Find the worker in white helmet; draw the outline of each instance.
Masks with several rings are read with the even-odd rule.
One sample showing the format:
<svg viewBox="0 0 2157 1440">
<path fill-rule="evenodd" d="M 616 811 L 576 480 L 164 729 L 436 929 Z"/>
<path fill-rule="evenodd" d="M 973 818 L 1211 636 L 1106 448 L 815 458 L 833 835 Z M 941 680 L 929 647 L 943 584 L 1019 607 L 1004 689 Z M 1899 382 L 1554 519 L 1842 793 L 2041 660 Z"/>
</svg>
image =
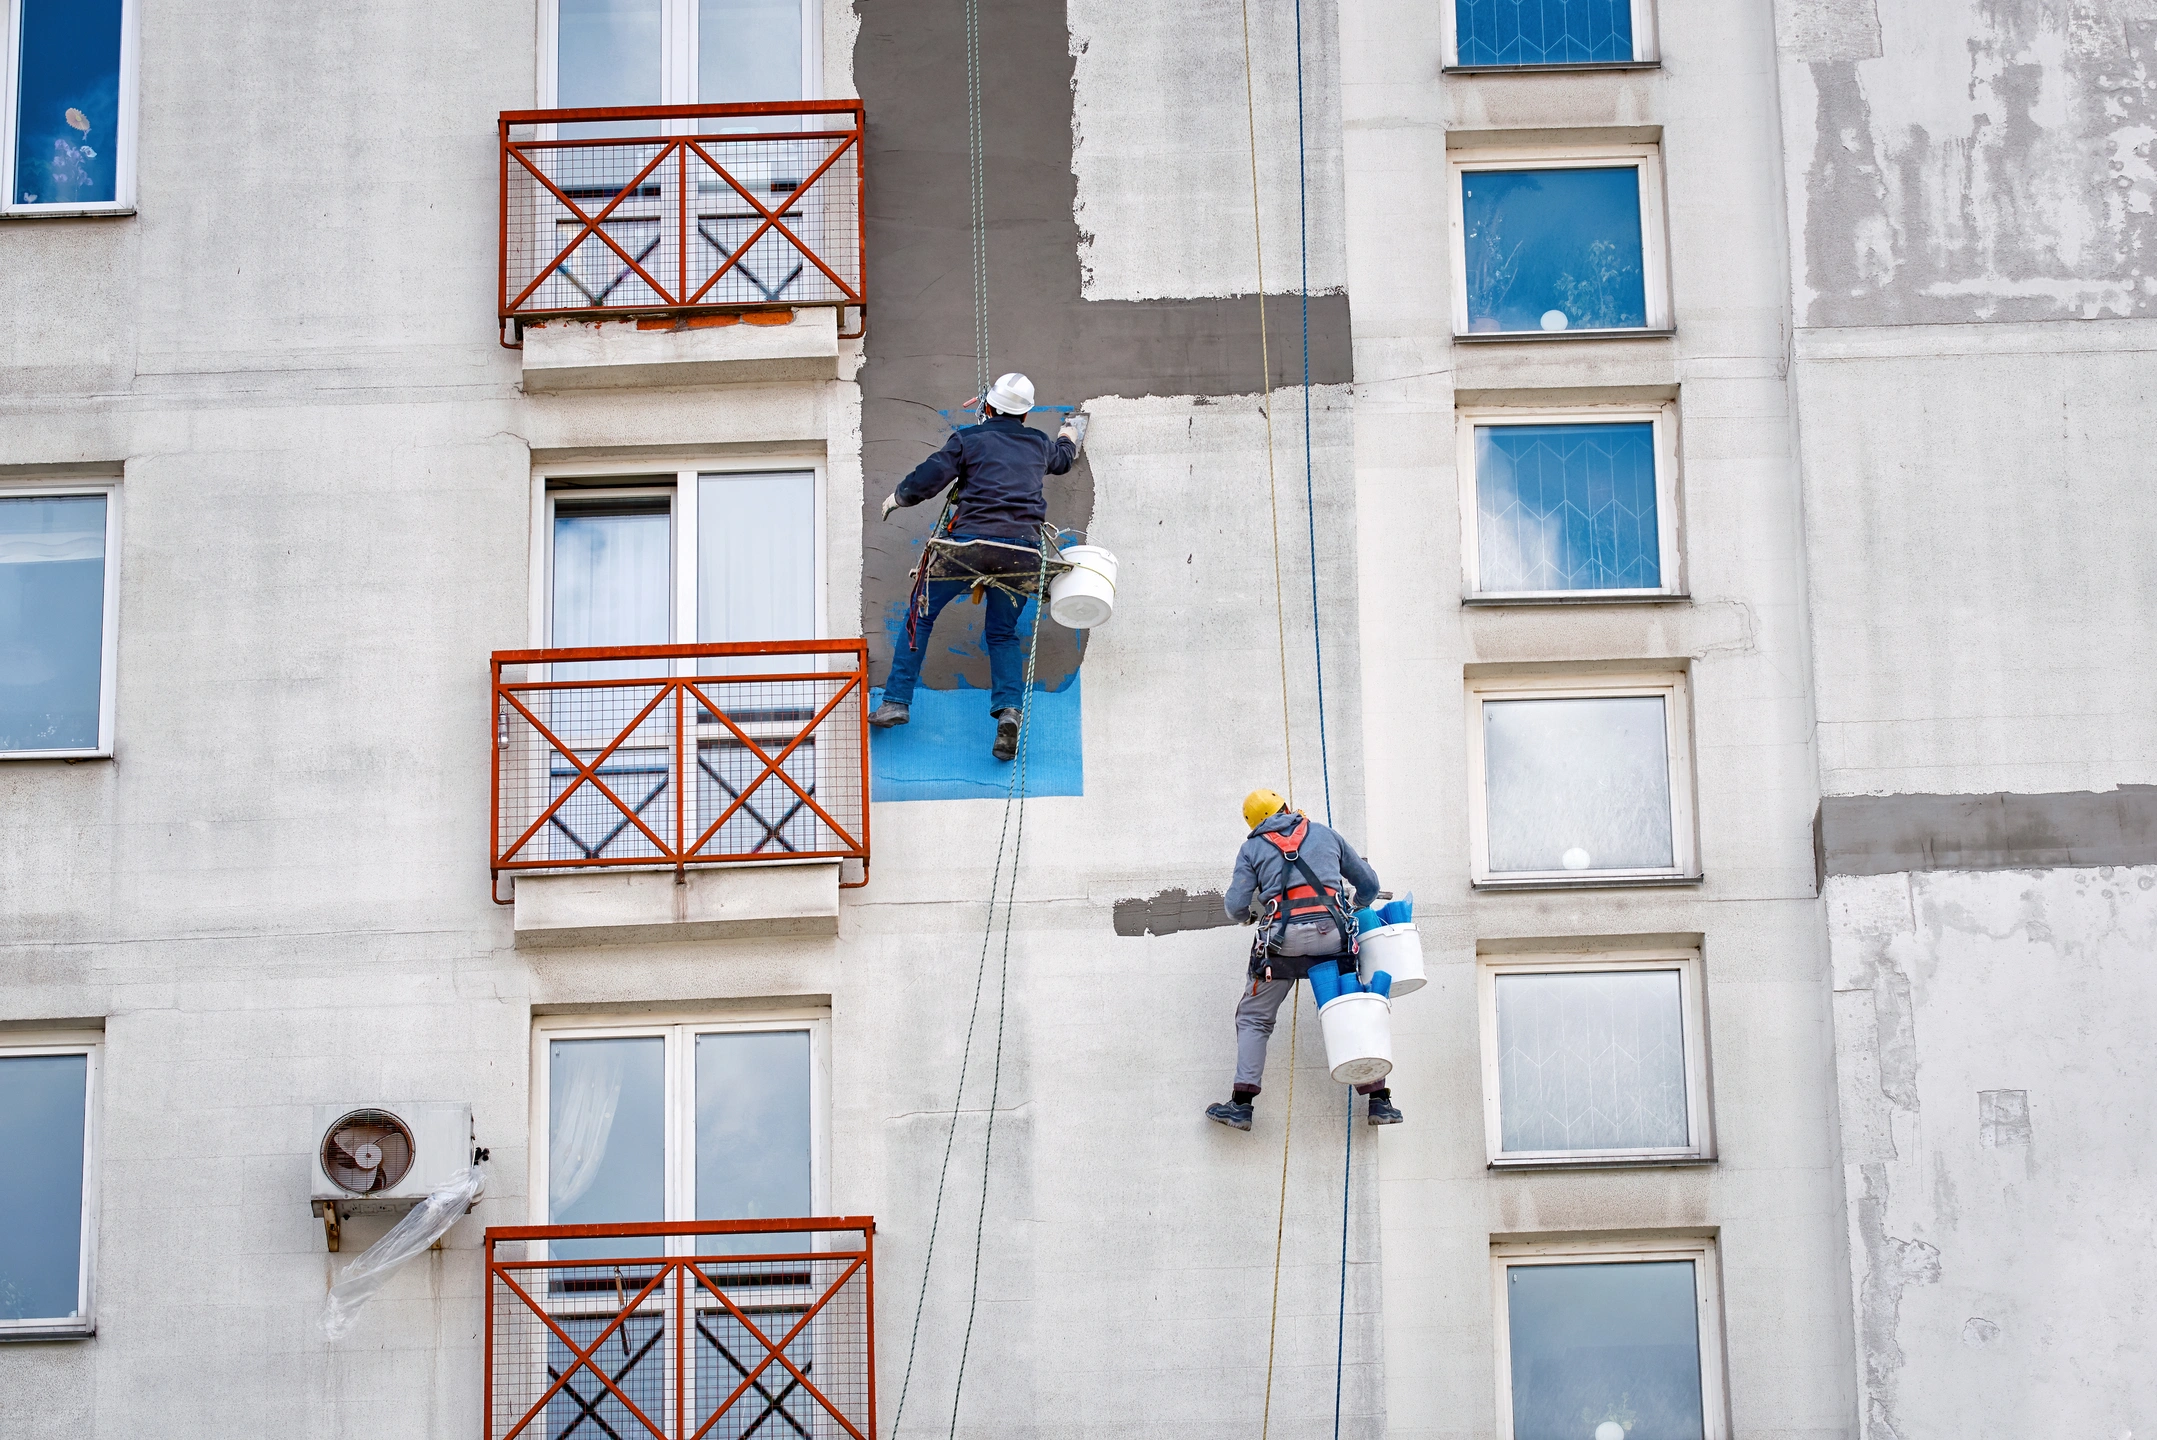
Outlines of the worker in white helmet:
<svg viewBox="0 0 2157 1440">
<path fill-rule="evenodd" d="M 1234 1129 L 1250 1130 L 1277 1011 L 1312 966 L 1330 961 L 1354 972 L 1357 926 L 1351 912 L 1381 899 L 1379 876 L 1342 835 L 1292 809 L 1278 792 L 1263 788 L 1249 793 L 1242 806 L 1249 833 L 1239 852 L 1223 906 L 1230 920 L 1257 924 L 1245 988 L 1236 1010 L 1237 1064 L 1230 1100 L 1208 1107 L 1207 1117 Z M 1402 1123 L 1403 1118 L 1384 1079 L 1356 1086 L 1368 1098 L 1367 1121 L 1372 1126 Z"/>
<path fill-rule="evenodd" d="M 1053 438 L 1024 424 L 1034 404 L 1034 387 L 1026 375 L 1011 372 L 998 378 L 982 399 L 983 422 L 955 432 L 944 446 L 914 469 L 883 503 L 882 517 L 888 521 L 894 509 L 934 498 L 958 482 L 950 538 L 959 541 L 982 539 L 1037 545 L 1046 515 L 1044 475 L 1066 473 L 1074 463 L 1083 435 L 1083 417 L 1072 417 Z M 1014 758 L 1019 738 L 1024 658 L 1017 627 L 1024 602 L 1004 589 L 992 587 L 987 591 L 984 636 L 991 669 L 990 711 L 997 727 L 991 753 L 1002 762 Z M 948 602 L 971 591 L 971 581 L 953 578 L 927 581 L 925 613 L 910 617 L 909 634 L 896 646 L 880 704 L 868 721 L 879 729 L 905 724 L 936 619 Z"/>
</svg>

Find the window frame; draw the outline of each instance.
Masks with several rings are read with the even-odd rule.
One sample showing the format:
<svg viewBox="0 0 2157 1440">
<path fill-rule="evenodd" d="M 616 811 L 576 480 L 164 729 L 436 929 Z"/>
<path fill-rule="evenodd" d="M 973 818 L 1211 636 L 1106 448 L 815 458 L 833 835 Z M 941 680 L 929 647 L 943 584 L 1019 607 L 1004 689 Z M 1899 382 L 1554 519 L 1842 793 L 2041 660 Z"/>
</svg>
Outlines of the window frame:
<svg viewBox="0 0 2157 1440">
<path fill-rule="evenodd" d="M 17 1320 L 0 1319 L 0 1342 L 86 1338 L 96 1335 L 95 1293 L 101 1161 L 98 1116 L 100 1107 L 103 1036 L 60 1031 L 0 1032 L 0 1059 L 45 1055 L 86 1055 L 83 1177 L 78 1286 L 78 1315 Z"/>
<path fill-rule="evenodd" d="M 1577 604 L 1673 600 L 1687 598 L 1679 507 L 1675 400 L 1658 404 L 1554 407 L 1474 406 L 1457 409 L 1457 467 L 1461 478 L 1463 602 L 1476 605 Z M 1644 422 L 1652 423 L 1661 572 L 1665 584 L 1655 589 L 1634 588 L 1601 590 L 1501 591 L 1483 589 L 1480 571 L 1480 477 L 1477 465 L 1476 430 L 1483 427 Z"/>
<path fill-rule="evenodd" d="M 533 648 L 552 648 L 553 540 L 555 501 L 565 496 L 582 499 L 649 497 L 663 491 L 668 497 L 671 528 L 669 644 L 704 643 L 695 638 L 698 621 L 698 508 L 702 476 L 798 473 L 809 475 L 813 498 L 813 537 L 814 633 L 802 639 L 830 638 L 827 467 L 822 458 L 783 454 L 640 465 L 636 460 L 539 465 L 533 471 L 530 625 Z M 620 485 L 600 486 L 588 482 L 618 478 Z M 580 482 L 557 489 L 556 482 Z"/>
<path fill-rule="evenodd" d="M 112 758 L 115 742 L 120 536 L 120 480 L 97 479 L 64 483 L 40 482 L 22 485 L 0 480 L 0 500 L 27 498 L 82 498 L 96 495 L 105 498 L 105 542 L 97 744 L 87 747 L 16 750 L 0 749 L 0 760 L 71 760 Z"/>
<path fill-rule="evenodd" d="M 1697 948 L 1659 948 L 1490 954 L 1478 955 L 1477 996 L 1483 1080 L 1487 1169 L 1528 1169 L 1658 1167 L 1710 1163 L 1716 1160 L 1701 953 Z M 1504 1151 L 1497 1007 L 1497 980 L 1508 975 L 1672 970 L 1680 974 L 1680 1000 L 1684 1042 L 1688 1146 L 1629 1150 Z"/>
<path fill-rule="evenodd" d="M 1613 888 L 1698 884 L 1703 878 L 1698 855 L 1688 673 L 1684 670 L 1642 670 L 1611 671 L 1571 670 L 1561 673 L 1471 675 L 1465 685 L 1472 888 L 1478 890 Z M 1493 873 L 1489 865 L 1487 780 L 1482 706 L 1491 700 L 1620 698 L 1659 695 L 1665 700 L 1665 734 L 1671 808 L 1673 864 L 1668 868 Z"/>
<path fill-rule="evenodd" d="M 1444 56 L 1443 73 L 1468 75 L 1652 69 L 1660 66 L 1660 57 L 1654 0 L 1630 0 L 1634 56 L 1628 60 L 1556 62 L 1521 65 L 1463 65 L 1459 59 L 1458 10 L 1459 0 L 1447 0 L 1442 6 Z"/>
<path fill-rule="evenodd" d="M 661 0 L 661 105 L 701 104 L 695 95 L 698 65 L 698 0 Z M 558 109 L 559 0 L 539 0 L 537 56 L 538 71 L 536 92 L 540 109 Z M 819 0 L 799 0 L 803 15 L 802 99 L 823 99 L 822 68 L 822 6 Z"/>
<path fill-rule="evenodd" d="M 20 203 L 13 198 L 20 193 L 16 183 L 23 0 L 0 0 L 5 9 L 5 55 L 0 57 L 0 169 L 0 219 L 120 216 L 136 214 L 139 69 L 138 0 L 122 0 L 120 60 L 115 169 L 115 199 L 103 202 Z"/>
<path fill-rule="evenodd" d="M 1510 1347 L 1510 1318 L 1506 1279 L 1509 1266 L 1688 1261 L 1694 1263 L 1704 1440 L 1729 1440 L 1718 1244 L 1715 1236 L 1604 1235 L 1570 1239 L 1508 1241 L 1494 1238 L 1491 1247 L 1498 1440 L 1515 1440 Z"/>
<path fill-rule="evenodd" d="M 665 1131 L 668 1149 L 664 1159 L 666 1220 L 671 1223 L 693 1220 L 695 1207 L 695 1038 L 702 1034 L 805 1031 L 810 1040 L 810 1215 L 831 1215 L 831 1020 L 828 1006 L 804 1006 L 737 1011 L 662 1012 L 640 1017 L 573 1014 L 534 1016 L 532 1026 L 529 1167 L 530 1224 L 550 1225 L 548 1184 L 550 1168 L 551 1085 L 550 1042 L 554 1040 L 664 1038 Z M 692 1254 L 694 1236 L 672 1236 L 666 1254 Z M 537 1242 L 532 1258 L 545 1258 L 545 1242 Z"/>
<path fill-rule="evenodd" d="M 1675 333 L 1660 142 L 1487 147 L 1471 146 L 1447 149 L 1448 223 L 1455 343 L 1521 343 L 1619 339 L 1666 338 Z M 1628 167 L 1636 169 L 1641 222 L 1644 325 L 1636 327 L 1471 332 L 1466 270 L 1464 181 L 1471 173 L 1534 170 L 1612 169 Z"/>
</svg>

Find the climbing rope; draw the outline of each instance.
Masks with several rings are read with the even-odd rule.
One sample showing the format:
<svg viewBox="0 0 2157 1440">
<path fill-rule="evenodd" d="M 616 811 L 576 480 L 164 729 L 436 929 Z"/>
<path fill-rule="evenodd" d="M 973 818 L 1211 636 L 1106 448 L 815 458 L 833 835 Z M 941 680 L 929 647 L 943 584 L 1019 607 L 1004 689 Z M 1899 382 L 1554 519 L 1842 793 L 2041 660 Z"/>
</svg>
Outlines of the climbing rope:
<svg viewBox="0 0 2157 1440">
<path fill-rule="evenodd" d="M 1265 426 L 1269 505 L 1272 522 L 1272 554 L 1275 584 L 1286 788 L 1291 806 L 1294 799 L 1293 747 L 1289 703 L 1285 630 L 1271 388 L 1270 347 L 1265 302 L 1265 283 L 1255 115 L 1255 96 L 1250 34 L 1249 0 L 1242 0 L 1242 31 L 1245 71 L 1254 240 L 1257 268 L 1257 291 L 1261 356 L 1260 397 Z"/>
<path fill-rule="evenodd" d="M 990 383 L 989 367 L 987 230 L 979 10 L 979 0 L 965 0 L 965 27 L 967 78 L 967 110 L 970 156 L 969 176 L 973 234 L 972 250 L 978 394 L 985 403 Z"/>
<path fill-rule="evenodd" d="M 1024 668 L 1018 748 L 1007 789 L 974 992 L 928 1238 L 917 1305 L 910 1334 L 908 1357 L 893 1421 L 892 1436 L 897 1440 L 908 1396 L 943 1203 L 978 1018 L 999 893 L 1004 897 L 1004 932 L 996 1010 L 996 1038 L 991 1070 L 991 1090 L 984 1137 L 981 1203 L 977 1220 L 967 1324 L 954 1391 L 950 1434 L 955 1434 L 966 1361 L 975 1318 L 996 1103 L 1000 1094 L 1000 1073 L 1008 983 L 1008 960 L 1013 908 L 1024 826 L 1031 711 L 1037 670 L 1038 640 L 1045 613 L 1037 607 Z M 1009 885 L 1003 881 L 1007 841 L 1011 858 Z M 1037 584 L 1046 577 L 1046 551 L 1040 557 Z"/>
<path fill-rule="evenodd" d="M 1289 999 L 1291 1007 L 1291 1041 L 1288 1065 L 1288 1083 L 1284 1114 L 1283 1153 L 1270 1312 L 1266 1377 L 1261 1436 L 1264 1440 L 1270 1428 L 1270 1410 L 1271 1388 L 1275 1362 L 1280 1281 L 1282 1266 L 1293 1108 L 1298 1023 L 1300 1019 L 1301 981 L 1292 980 Z"/>
</svg>

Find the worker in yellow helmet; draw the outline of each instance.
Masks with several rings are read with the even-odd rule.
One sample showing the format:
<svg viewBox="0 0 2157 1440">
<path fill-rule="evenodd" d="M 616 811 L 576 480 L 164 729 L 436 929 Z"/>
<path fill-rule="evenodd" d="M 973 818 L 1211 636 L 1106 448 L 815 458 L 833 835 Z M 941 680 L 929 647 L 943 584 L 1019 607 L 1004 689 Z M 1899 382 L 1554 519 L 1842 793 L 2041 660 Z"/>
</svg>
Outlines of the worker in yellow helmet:
<svg viewBox="0 0 2157 1440">
<path fill-rule="evenodd" d="M 1279 1009 L 1314 962 L 1333 960 L 1353 969 L 1356 926 L 1351 912 L 1381 898 L 1378 874 L 1338 832 L 1290 809 L 1283 795 L 1262 788 L 1245 797 L 1242 816 L 1250 831 L 1238 854 L 1223 907 L 1232 921 L 1260 926 L 1253 940 L 1246 987 L 1235 1013 L 1239 1057 L 1230 1100 L 1208 1107 L 1207 1116 L 1233 1128 L 1249 1131 L 1261 1085 L 1267 1044 Z M 1398 1124 L 1403 1118 L 1383 1081 L 1356 1087 L 1369 1098 L 1367 1121 L 1372 1125 Z"/>
</svg>

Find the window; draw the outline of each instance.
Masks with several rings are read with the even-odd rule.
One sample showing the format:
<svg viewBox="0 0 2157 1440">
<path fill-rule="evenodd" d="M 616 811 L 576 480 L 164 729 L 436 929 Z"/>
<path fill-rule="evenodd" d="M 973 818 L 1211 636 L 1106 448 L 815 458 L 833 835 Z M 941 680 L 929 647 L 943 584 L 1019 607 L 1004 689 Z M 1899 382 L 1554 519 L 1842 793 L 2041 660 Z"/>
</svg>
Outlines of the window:
<svg viewBox="0 0 2157 1440">
<path fill-rule="evenodd" d="M 1469 752 L 1474 803 L 1471 814 L 1475 884 L 1486 887 L 1668 882 L 1698 879 L 1694 856 L 1686 683 L 1682 673 L 1636 675 L 1480 678 L 1469 682 Z"/>
<path fill-rule="evenodd" d="M 548 0 L 540 85 L 546 108 L 744 103 L 818 98 L 817 49 L 820 6 L 813 0 Z M 629 122 L 632 132 L 650 133 L 650 122 Z"/>
<path fill-rule="evenodd" d="M 54 490 L 0 489 L 0 757 L 63 758 L 111 754 L 116 615 L 117 487 L 109 484 Z"/>
<path fill-rule="evenodd" d="M 1485 1076 L 1486 1131 L 1492 1166 L 1578 1163 L 1668 1162 L 1710 1158 L 1704 1036 L 1697 951 L 1652 951 L 1591 955 L 1485 955 L 1479 967 L 1479 996 Z"/>
<path fill-rule="evenodd" d="M 535 1089 L 543 1122 L 535 1127 L 533 1192 L 546 1225 L 608 1225 L 677 1220 L 798 1218 L 822 1213 L 825 1203 L 823 1129 L 828 1083 L 827 1020 L 804 1017 L 601 1027 L 569 1019 L 544 1021 L 537 1031 Z M 648 1238 L 594 1238 L 551 1242 L 550 1257 L 558 1260 L 655 1253 Z M 708 1238 L 697 1242 L 705 1254 L 727 1245 Z M 755 1237 L 744 1237 L 742 1249 L 754 1250 Z"/>
<path fill-rule="evenodd" d="M 1656 146 L 1624 145 L 1564 149 L 1456 150 L 1452 153 L 1456 332 L 1461 337 L 1531 336 L 1540 337 L 1666 332 L 1671 325 L 1663 250 L 1662 204 Z"/>
<path fill-rule="evenodd" d="M 121 213 L 132 208 L 134 195 L 135 65 L 133 0 L 0 0 L 8 23 L 4 104 L 0 123 L 0 213 L 29 214 Z"/>
<path fill-rule="evenodd" d="M 1671 415 L 1668 405 L 1647 410 L 1463 411 L 1459 418 L 1465 568 L 1469 598 L 1523 600 L 1575 596 L 1603 600 L 1680 595 Z"/>
<path fill-rule="evenodd" d="M 1719 1282 L 1713 1241 L 1703 1239 L 1616 1239 L 1574 1243 L 1493 1245 L 1500 1440 L 1541 1440 L 1559 1436 L 1593 1440 L 1723 1440 L 1727 1432 L 1720 1370 Z"/>
<path fill-rule="evenodd" d="M 1619 67 L 1654 64 L 1656 56 L 1653 10 L 1648 0 L 1453 0 L 1449 41 L 1450 69 L 1523 69 Z"/>
<path fill-rule="evenodd" d="M 80 1041 L 35 1044 L 18 1037 L 0 1045 L 0 1153 L 8 1157 L 0 1169 L 0 1339 L 93 1333 L 92 1281 L 95 1240 L 95 1127 L 98 1045 Z"/>
</svg>

